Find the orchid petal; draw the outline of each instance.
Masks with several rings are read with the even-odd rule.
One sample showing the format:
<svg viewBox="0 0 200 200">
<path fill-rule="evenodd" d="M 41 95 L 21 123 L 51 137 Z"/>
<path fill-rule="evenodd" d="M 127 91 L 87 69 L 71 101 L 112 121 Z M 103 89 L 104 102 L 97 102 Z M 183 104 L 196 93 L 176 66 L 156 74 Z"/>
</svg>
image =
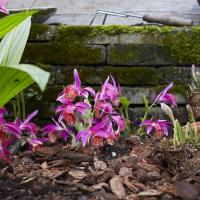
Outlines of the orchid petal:
<svg viewBox="0 0 200 200">
<path fill-rule="evenodd" d="M 74 70 L 74 76 L 75 86 L 78 91 L 80 91 L 81 85 L 81 83 L 79 75 L 77 70 L 75 68 Z"/>
<path fill-rule="evenodd" d="M 24 124 L 26 124 L 30 122 L 30 120 L 38 114 L 38 110 L 37 110 L 33 112 L 29 115 L 28 116 L 24 122 Z"/>
</svg>

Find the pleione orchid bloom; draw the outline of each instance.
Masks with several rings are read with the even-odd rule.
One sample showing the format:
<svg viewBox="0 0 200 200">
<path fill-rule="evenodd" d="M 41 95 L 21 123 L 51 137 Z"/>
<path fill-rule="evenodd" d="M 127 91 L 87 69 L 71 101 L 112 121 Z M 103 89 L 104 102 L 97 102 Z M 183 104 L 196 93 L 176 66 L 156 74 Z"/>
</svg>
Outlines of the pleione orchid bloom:
<svg viewBox="0 0 200 200">
<path fill-rule="evenodd" d="M 54 123 L 55 124 L 49 124 L 43 127 L 42 132 L 43 130 L 44 134 L 48 134 L 49 139 L 51 143 L 55 143 L 57 141 L 58 137 L 59 136 L 60 136 L 66 141 L 67 141 L 68 135 L 72 135 L 72 132 L 71 131 L 62 121 L 59 123 L 53 119 Z"/>
<path fill-rule="evenodd" d="M 0 11 L 6 14 L 9 14 L 9 12 L 6 8 L 5 5 L 7 4 L 8 0 L 1 0 L 0 3 Z"/>
<path fill-rule="evenodd" d="M 177 105 L 176 101 L 176 97 L 172 94 L 167 92 L 173 87 L 173 82 L 171 82 L 166 88 L 157 95 L 154 101 L 154 103 L 160 102 L 158 103 L 164 103 L 172 105 L 174 107 L 178 106 Z"/>
<path fill-rule="evenodd" d="M 95 91 L 90 87 L 81 88 L 81 81 L 77 70 L 75 68 L 73 73 L 74 75 L 74 84 L 66 86 L 63 92 L 58 96 L 57 101 L 61 102 L 62 103 L 74 102 L 77 97 L 79 96 L 84 98 L 88 98 L 89 94 L 93 95 L 93 96 L 95 95 Z"/>
<path fill-rule="evenodd" d="M 21 131 L 25 131 L 30 133 L 34 135 L 37 134 L 38 130 L 38 129 L 37 125 L 32 122 L 30 122 L 34 116 L 35 117 L 38 113 L 38 110 L 35 111 L 28 115 L 28 116 L 24 121 L 24 122 L 20 119 L 19 118 L 14 122 L 16 126 L 18 126 Z"/>
<path fill-rule="evenodd" d="M 105 101 L 100 101 L 96 103 L 94 107 L 95 111 L 95 117 L 100 118 L 108 114 L 111 114 L 113 112 L 113 108 L 111 104 Z"/>
<path fill-rule="evenodd" d="M 103 145 L 103 141 L 106 140 L 108 144 L 113 144 L 115 139 L 117 139 L 118 138 L 121 131 L 125 129 L 125 124 L 122 118 L 116 115 L 117 116 L 113 116 L 113 118 L 106 117 L 101 121 L 97 121 L 90 127 L 86 130 L 83 130 L 79 131 L 76 137 L 76 139 L 77 141 L 81 139 L 82 144 L 84 147 L 91 138 L 91 144 L 94 146 L 101 146 Z M 114 124 L 118 126 L 117 130 L 114 130 L 113 127 Z"/>
<path fill-rule="evenodd" d="M 146 120 L 139 125 L 141 126 L 146 126 L 147 128 L 147 134 L 151 135 L 154 131 L 159 138 L 163 136 L 163 135 L 168 136 L 169 131 L 168 129 L 171 124 L 171 123 L 166 120 L 159 120 L 155 121 L 151 120 Z"/>
<path fill-rule="evenodd" d="M 21 134 L 21 132 L 18 126 L 16 125 L 14 124 L 16 123 L 10 122 L 6 122 L 4 118 L 4 114 L 6 113 L 6 109 L 2 108 L 0 110 L 0 138 L 1 138 L 0 142 L 4 140 L 6 137 L 7 139 L 7 135 L 10 134 L 13 136 L 17 137 L 15 138 L 20 138 Z"/>
<path fill-rule="evenodd" d="M 60 106 L 56 109 L 56 113 L 60 113 L 59 119 L 58 120 L 59 122 L 63 120 L 63 119 L 68 123 L 66 124 L 73 125 L 75 123 L 76 119 L 76 112 L 80 113 L 81 115 L 85 115 L 87 111 L 87 110 L 91 110 L 91 105 L 89 103 L 83 102 L 78 102 L 74 104 L 69 102 L 68 103 Z"/>
<path fill-rule="evenodd" d="M 102 88 L 100 92 L 96 95 L 95 99 L 96 103 L 97 101 L 106 100 L 107 100 L 113 103 L 113 105 L 118 106 L 119 104 L 119 98 L 121 91 L 119 84 L 118 86 L 115 80 L 112 76 L 109 76 L 106 80 L 102 86 Z M 112 83 L 109 83 L 110 79 L 112 80 Z"/>
</svg>

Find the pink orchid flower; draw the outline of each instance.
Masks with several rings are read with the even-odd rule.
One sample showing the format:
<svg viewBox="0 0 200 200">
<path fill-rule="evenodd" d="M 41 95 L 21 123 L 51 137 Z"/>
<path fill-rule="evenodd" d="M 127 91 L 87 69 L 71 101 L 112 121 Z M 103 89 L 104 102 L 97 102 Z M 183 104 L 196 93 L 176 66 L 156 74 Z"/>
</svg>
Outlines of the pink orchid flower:
<svg viewBox="0 0 200 200">
<path fill-rule="evenodd" d="M 156 102 L 162 103 L 166 103 L 172 105 L 174 107 L 178 106 L 177 105 L 176 101 L 176 97 L 170 93 L 167 92 L 173 87 L 173 82 L 171 82 L 167 87 L 156 96 L 154 103 L 158 103 Z"/>
<path fill-rule="evenodd" d="M 70 102 L 74 102 L 76 98 L 80 96 L 80 97 L 87 98 L 88 98 L 89 94 L 93 95 L 93 96 L 95 95 L 95 91 L 90 87 L 81 88 L 81 81 L 77 70 L 75 68 L 74 71 L 74 84 L 70 85 L 67 86 L 62 93 L 58 96 L 57 101 L 58 101 L 64 104 Z"/>
<path fill-rule="evenodd" d="M 9 14 L 9 12 L 5 7 L 6 4 L 8 0 L 1 0 L 0 5 L 0 11 L 6 14 Z"/>
<path fill-rule="evenodd" d="M 162 137 L 162 135 L 168 136 L 168 129 L 171 124 L 171 123 L 165 120 L 159 120 L 155 121 L 151 120 L 146 120 L 139 125 L 141 126 L 146 126 L 147 128 L 147 134 L 151 134 L 154 130 L 158 138 Z"/>
</svg>

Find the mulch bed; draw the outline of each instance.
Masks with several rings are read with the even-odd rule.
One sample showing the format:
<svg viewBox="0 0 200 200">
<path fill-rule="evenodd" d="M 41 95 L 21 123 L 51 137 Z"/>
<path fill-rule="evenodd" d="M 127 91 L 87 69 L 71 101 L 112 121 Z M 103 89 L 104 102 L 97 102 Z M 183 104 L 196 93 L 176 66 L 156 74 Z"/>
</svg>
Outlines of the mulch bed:
<svg viewBox="0 0 200 200">
<path fill-rule="evenodd" d="M 107 145 L 99 149 L 89 148 L 74 149 L 69 145 L 57 145 L 46 147 L 40 147 L 34 153 L 26 151 L 18 155 L 9 166 L 2 165 L 0 169 L 0 199 L 9 200 L 17 199 L 24 200 L 64 200 L 68 199 L 81 200 L 113 200 L 117 199 L 134 200 L 174 200 L 178 199 L 189 200 L 196 200 L 200 199 L 200 166 L 196 166 L 193 170 L 171 171 L 163 153 L 158 147 L 157 143 L 152 141 L 142 141 L 136 137 L 130 137 L 119 141 L 112 146 Z M 196 158 L 198 161 L 200 158 Z"/>
</svg>

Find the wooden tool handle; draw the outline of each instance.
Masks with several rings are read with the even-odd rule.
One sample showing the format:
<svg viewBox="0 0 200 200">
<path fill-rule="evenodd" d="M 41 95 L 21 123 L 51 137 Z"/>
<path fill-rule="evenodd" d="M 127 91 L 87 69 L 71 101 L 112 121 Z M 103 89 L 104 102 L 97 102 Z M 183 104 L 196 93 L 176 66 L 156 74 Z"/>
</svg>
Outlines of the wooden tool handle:
<svg viewBox="0 0 200 200">
<path fill-rule="evenodd" d="M 178 17 L 174 17 L 162 16 L 144 15 L 143 18 L 144 21 L 146 21 L 150 23 L 159 23 L 164 25 L 177 26 L 189 26 L 193 25 L 193 21 L 191 20 Z"/>
</svg>

